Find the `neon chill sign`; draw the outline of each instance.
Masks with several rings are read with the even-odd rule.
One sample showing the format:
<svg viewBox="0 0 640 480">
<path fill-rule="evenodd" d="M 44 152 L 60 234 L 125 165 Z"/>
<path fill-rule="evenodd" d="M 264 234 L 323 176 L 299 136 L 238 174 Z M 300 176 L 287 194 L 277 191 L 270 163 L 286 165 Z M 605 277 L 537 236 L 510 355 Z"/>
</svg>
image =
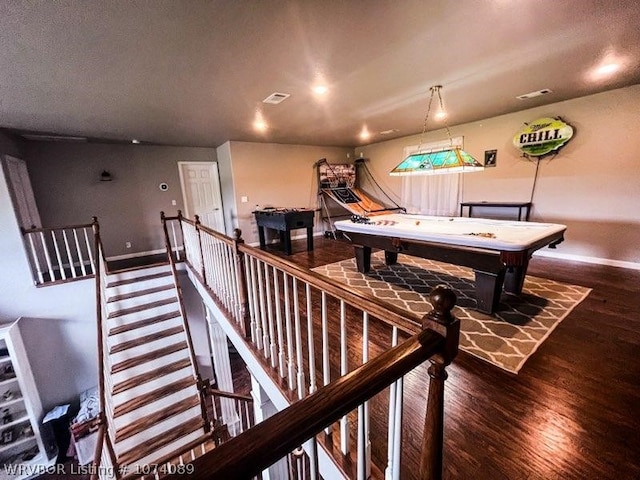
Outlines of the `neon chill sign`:
<svg viewBox="0 0 640 480">
<path fill-rule="evenodd" d="M 515 135 L 513 139 L 514 146 L 523 152 L 525 155 L 539 157 L 554 152 L 567 143 L 573 137 L 573 128 L 559 118 L 542 118 L 528 124 Z"/>
</svg>

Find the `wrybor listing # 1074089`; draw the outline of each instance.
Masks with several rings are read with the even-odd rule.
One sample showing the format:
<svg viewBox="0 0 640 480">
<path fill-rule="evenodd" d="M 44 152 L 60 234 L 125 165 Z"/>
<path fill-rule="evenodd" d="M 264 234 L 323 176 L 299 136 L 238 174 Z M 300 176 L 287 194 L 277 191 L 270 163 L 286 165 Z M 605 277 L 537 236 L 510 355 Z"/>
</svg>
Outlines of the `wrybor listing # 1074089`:
<svg viewBox="0 0 640 480">
<path fill-rule="evenodd" d="M 7 464 L 3 465 L 4 473 L 11 478 L 27 478 L 47 474 L 74 476 L 97 475 L 116 478 L 116 468 L 108 466 L 96 466 L 91 463 L 86 465 L 68 464 L 57 464 L 53 465 L 20 463 L 22 464 Z M 148 465 L 140 465 L 122 466 L 117 469 L 118 476 L 135 475 L 189 475 L 194 473 L 194 464 L 184 464 L 176 465 L 171 463 L 159 465 L 154 464 Z"/>
</svg>

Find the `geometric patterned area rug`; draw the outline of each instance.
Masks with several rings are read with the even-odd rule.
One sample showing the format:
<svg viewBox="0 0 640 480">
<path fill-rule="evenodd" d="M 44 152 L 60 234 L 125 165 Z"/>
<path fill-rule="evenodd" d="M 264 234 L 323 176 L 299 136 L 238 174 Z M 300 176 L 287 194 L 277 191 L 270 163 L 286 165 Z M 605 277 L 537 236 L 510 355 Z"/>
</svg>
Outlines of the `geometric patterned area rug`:
<svg viewBox="0 0 640 480">
<path fill-rule="evenodd" d="M 591 289 L 526 275 L 522 294 L 518 296 L 503 293 L 499 307 L 493 316 L 476 311 L 474 276 L 473 269 L 400 254 L 396 265 L 385 266 L 383 252 L 377 252 L 371 255 L 371 271 L 366 274 L 358 273 L 354 258 L 315 268 L 314 271 L 339 281 L 409 311 L 422 315 L 430 311 L 429 292 L 438 284 L 445 283 L 457 294 L 457 302 L 453 312 L 460 321 L 460 349 L 512 373 L 517 373 L 527 360 L 565 317 L 588 295 Z"/>
</svg>

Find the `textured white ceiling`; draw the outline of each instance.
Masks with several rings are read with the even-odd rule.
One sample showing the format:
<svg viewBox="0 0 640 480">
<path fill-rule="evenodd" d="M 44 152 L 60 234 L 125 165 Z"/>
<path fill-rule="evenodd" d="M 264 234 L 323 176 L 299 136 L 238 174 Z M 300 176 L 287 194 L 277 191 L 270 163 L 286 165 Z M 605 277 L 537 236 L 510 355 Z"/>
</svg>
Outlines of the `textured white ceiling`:
<svg viewBox="0 0 640 480">
<path fill-rule="evenodd" d="M 120 0 L 34 1 L 0 0 L 0 127 L 126 141 L 135 138 L 151 143 L 196 146 L 217 146 L 228 140 L 351 146 L 421 132 L 430 86 L 441 83 L 450 126 L 640 82 L 640 0 L 318 0 L 296 1 L 258 0 L 200 0 L 164 1 Z M 625 61 L 625 69 L 617 76 L 593 81 L 588 73 L 609 54 Z M 331 90 L 321 102 L 311 94 L 311 86 L 318 77 L 324 77 Z M 270 127 L 264 134 L 255 133 L 251 125 L 258 108 Z M 264 105 L 260 101 L 275 91 L 292 94 L 280 105 Z M 553 89 L 553 94 L 526 101 L 516 100 L 517 95 L 544 88 Z M 365 143 L 357 137 L 364 124 L 375 135 Z M 375 133 L 394 128 L 399 132 L 383 138 Z M 429 122 L 429 130 L 441 127 L 435 120 Z"/>
</svg>

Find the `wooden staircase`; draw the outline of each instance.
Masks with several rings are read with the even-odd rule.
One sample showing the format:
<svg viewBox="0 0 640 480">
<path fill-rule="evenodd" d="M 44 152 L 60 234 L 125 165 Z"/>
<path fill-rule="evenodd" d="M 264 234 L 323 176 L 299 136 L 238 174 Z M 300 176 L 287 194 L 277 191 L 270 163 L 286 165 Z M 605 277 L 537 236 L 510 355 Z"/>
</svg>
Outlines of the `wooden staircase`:
<svg viewBox="0 0 640 480">
<path fill-rule="evenodd" d="M 190 348 L 190 341 L 184 326 L 183 311 L 171 266 L 167 265 L 103 274 L 103 321 L 105 417 L 111 448 L 102 449 L 102 466 L 112 466 L 124 476 L 147 472 L 150 465 L 181 463 L 180 453 L 187 453 L 190 460 L 212 449 L 215 444 L 203 405 L 199 377 Z"/>
</svg>

